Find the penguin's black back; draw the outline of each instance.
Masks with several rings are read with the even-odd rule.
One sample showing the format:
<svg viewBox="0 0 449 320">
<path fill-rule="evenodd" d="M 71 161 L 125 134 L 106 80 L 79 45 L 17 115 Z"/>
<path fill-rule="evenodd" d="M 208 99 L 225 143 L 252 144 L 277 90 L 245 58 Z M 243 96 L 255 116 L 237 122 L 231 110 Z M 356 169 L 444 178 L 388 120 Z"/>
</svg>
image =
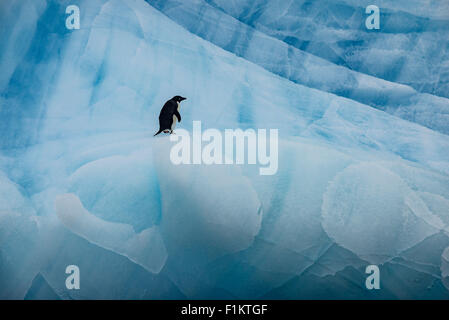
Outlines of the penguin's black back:
<svg viewBox="0 0 449 320">
<path fill-rule="evenodd" d="M 168 118 L 172 119 L 173 116 L 178 107 L 178 106 L 177 102 L 171 99 L 166 102 L 161 110 L 159 117 L 159 121 L 160 120 Z"/>
<path fill-rule="evenodd" d="M 166 129 L 170 130 L 173 122 L 173 116 L 178 107 L 178 106 L 177 102 L 172 99 L 171 99 L 166 102 L 161 110 L 159 117 L 159 125 L 160 127 L 159 132 L 161 132 Z"/>
</svg>

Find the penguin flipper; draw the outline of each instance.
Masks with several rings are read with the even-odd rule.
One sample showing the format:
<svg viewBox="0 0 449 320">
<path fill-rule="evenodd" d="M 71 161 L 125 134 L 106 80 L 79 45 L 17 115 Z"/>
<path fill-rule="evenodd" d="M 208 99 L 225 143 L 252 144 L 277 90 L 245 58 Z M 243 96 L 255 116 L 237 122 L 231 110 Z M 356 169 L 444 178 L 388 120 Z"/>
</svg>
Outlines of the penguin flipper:
<svg viewBox="0 0 449 320">
<path fill-rule="evenodd" d="M 180 123 L 181 121 L 181 117 L 180 113 L 176 110 L 175 110 L 174 114 L 177 118 Z"/>
</svg>

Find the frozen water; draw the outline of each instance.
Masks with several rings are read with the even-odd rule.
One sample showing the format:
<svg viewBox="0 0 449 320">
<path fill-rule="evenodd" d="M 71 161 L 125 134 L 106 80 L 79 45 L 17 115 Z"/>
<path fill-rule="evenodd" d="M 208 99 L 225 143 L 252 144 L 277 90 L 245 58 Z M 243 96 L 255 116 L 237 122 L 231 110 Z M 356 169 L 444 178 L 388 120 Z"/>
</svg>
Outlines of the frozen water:
<svg viewBox="0 0 449 320">
<path fill-rule="evenodd" d="M 384 1 L 391 29 L 373 34 L 362 31 L 363 9 L 351 1 L 331 2 L 294 2 L 290 10 L 284 3 L 274 10 L 274 2 L 246 2 L 204 1 L 80 0 L 81 30 L 67 30 L 64 23 L 67 1 L 14 1 L 0 2 L 0 112 L 0 298 L 125 299 L 206 298 L 373 298 L 364 287 L 366 265 L 376 263 L 383 270 L 382 289 L 375 298 L 447 298 L 449 230 L 449 162 L 447 70 L 445 5 L 436 2 L 419 10 Z M 165 136 L 152 137 L 157 130 L 157 116 L 164 101 L 177 94 L 188 97 L 183 103 L 181 128 L 192 131 L 192 120 L 200 120 L 204 129 L 249 128 L 279 129 L 279 163 L 276 175 L 262 177 L 255 165 L 173 165 L 168 158 L 173 143 Z M 68 290 L 65 286 L 65 267 L 74 264 L 81 268 L 81 290 Z M 398 32 L 405 21 L 393 26 L 395 13 L 422 27 Z M 381 50 L 387 51 L 376 67 L 366 63 Z M 417 61 L 396 62 L 406 51 Z M 286 39 L 286 34 L 294 34 L 308 45 Z M 443 47 L 425 49 L 431 41 L 439 41 Z M 401 65 L 401 70 L 387 71 L 389 65 Z M 327 27 L 320 32 L 316 26 L 324 21 Z M 407 287 L 407 279 L 421 279 Z M 340 47 L 343 38 L 352 42 Z"/>
<path fill-rule="evenodd" d="M 327 233 L 338 243 L 374 264 L 382 263 L 430 236 L 444 229 L 445 225 L 438 217 L 433 215 L 419 196 L 398 176 L 392 172 L 373 163 L 361 163 L 346 168 L 335 176 L 323 197 L 323 226 Z"/>
<path fill-rule="evenodd" d="M 76 234 L 97 245 L 121 254 L 141 265 L 151 272 L 158 273 L 162 268 L 165 262 L 167 255 L 165 247 L 157 230 L 150 228 L 144 230 L 138 234 L 135 233 L 130 225 L 105 221 L 93 215 L 83 208 L 82 204 L 76 196 L 72 194 L 59 195 L 55 200 L 55 205 L 57 214 L 63 224 L 69 229 Z"/>
<path fill-rule="evenodd" d="M 449 25 L 448 4 L 435 1 L 433 5 L 419 4 L 416 10 L 410 9 L 410 2 L 392 1 L 381 1 L 381 29 L 372 31 L 365 28 L 365 8 L 373 3 L 368 1 L 302 0 L 289 1 L 263 0 L 252 1 L 204 0 L 187 1 L 169 0 L 148 0 L 146 1 L 195 34 L 270 71 L 295 82 L 350 98 L 448 134 L 449 114 L 449 55 L 446 49 L 449 43 L 447 32 Z"/>
</svg>

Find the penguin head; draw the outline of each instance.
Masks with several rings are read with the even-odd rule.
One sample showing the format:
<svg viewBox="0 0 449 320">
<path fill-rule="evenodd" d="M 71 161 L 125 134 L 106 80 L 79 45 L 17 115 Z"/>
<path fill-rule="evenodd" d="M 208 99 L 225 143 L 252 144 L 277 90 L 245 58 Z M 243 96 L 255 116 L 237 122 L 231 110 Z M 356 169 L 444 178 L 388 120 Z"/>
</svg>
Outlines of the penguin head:
<svg viewBox="0 0 449 320">
<path fill-rule="evenodd" d="M 171 99 L 177 102 L 182 102 L 180 101 L 186 100 L 186 98 L 181 96 L 177 96 L 179 95 L 175 96 Z"/>
</svg>

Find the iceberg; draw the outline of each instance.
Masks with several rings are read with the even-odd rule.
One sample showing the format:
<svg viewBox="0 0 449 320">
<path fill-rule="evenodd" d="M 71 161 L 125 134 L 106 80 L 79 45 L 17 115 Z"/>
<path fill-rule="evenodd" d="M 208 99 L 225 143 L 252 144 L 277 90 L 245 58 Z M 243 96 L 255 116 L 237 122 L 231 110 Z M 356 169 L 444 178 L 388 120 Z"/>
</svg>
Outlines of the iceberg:
<svg viewBox="0 0 449 320">
<path fill-rule="evenodd" d="M 0 299 L 158 299 L 359 298 L 371 299 L 448 298 L 449 230 L 449 138 L 447 76 L 447 55 L 440 50 L 423 54 L 417 46 L 410 57 L 420 56 L 420 63 L 404 62 L 402 71 L 386 72 L 401 55 L 390 42 L 405 49 L 413 39 L 425 47 L 430 40 L 447 41 L 445 5 L 435 2 L 422 10 L 404 9 L 394 1 L 384 1 L 392 24 L 394 12 L 414 19 L 423 27 L 412 32 L 417 38 L 395 42 L 401 35 L 392 31 L 370 35 L 351 29 L 360 6 L 351 0 L 328 3 L 335 15 L 325 14 L 309 1 L 294 1 L 299 11 L 270 10 L 275 2 L 263 2 L 206 1 L 80 0 L 81 29 L 66 29 L 66 1 L 49 0 L 27 1 L 15 0 L 0 3 L 0 141 Z M 178 127 L 192 132 L 194 121 L 200 121 L 203 129 L 278 129 L 278 169 L 275 175 L 259 175 L 259 166 L 250 164 L 173 164 L 169 156 L 174 143 L 168 136 L 152 136 L 158 129 L 157 117 L 164 101 L 177 94 L 185 96 Z M 328 22 L 329 34 L 298 32 L 298 36 L 311 46 L 284 39 L 294 26 L 309 21 L 308 30 L 317 25 L 318 18 Z M 375 292 L 365 289 L 365 266 L 377 264 L 381 271 L 381 289 Z M 76 265 L 80 268 L 81 284 L 79 291 L 65 287 L 67 265 Z M 357 63 L 378 50 L 389 51 L 378 69 Z M 411 72 L 414 66 L 430 73 L 439 68 L 438 80 Z M 345 35 L 353 42 L 332 55 Z M 355 50 L 361 45 L 360 56 L 351 58 L 346 53 Z M 417 18 L 420 13 L 432 20 Z M 344 20 L 345 11 L 353 18 Z"/>
<path fill-rule="evenodd" d="M 365 8 L 373 3 L 366 1 L 342 1 L 314 0 L 280 1 L 264 0 L 251 1 L 205 0 L 186 1 L 170 0 L 146 0 L 152 5 L 193 33 L 225 49 L 291 81 L 346 97 L 447 134 L 449 107 L 449 59 L 446 49 L 448 42 L 447 31 L 449 24 L 448 5 L 435 2 L 425 6 L 417 1 L 416 10 L 410 8 L 410 4 L 399 1 L 381 1 L 381 30 L 369 30 L 365 29 Z"/>
</svg>

